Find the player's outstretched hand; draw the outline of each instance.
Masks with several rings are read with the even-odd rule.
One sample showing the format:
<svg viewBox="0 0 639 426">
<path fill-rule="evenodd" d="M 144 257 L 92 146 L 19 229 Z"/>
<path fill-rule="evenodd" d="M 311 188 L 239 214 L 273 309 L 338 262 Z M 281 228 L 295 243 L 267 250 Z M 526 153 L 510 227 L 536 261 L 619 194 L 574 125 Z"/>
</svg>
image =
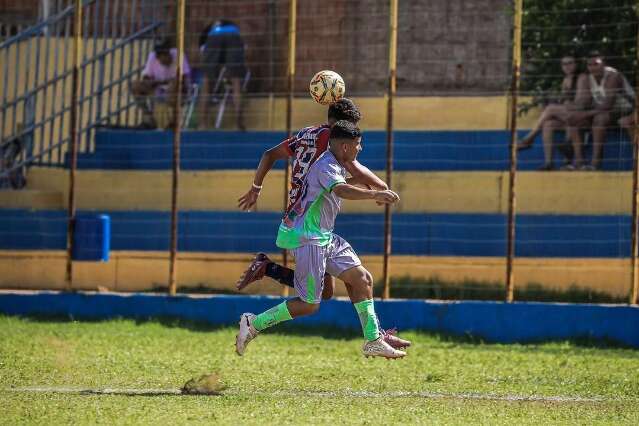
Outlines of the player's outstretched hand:
<svg viewBox="0 0 639 426">
<path fill-rule="evenodd" d="M 238 199 L 238 207 L 243 211 L 250 211 L 255 205 L 259 196 L 259 192 L 257 192 L 252 189 L 251 188 L 248 192 Z"/>
<path fill-rule="evenodd" d="M 381 191 L 377 191 L 375 194 L 374 199 L 378 204 L 392 204 L 397 203 L 400 199 L 398 194 L 391 190 L 385 190 Z"/>
</svg>

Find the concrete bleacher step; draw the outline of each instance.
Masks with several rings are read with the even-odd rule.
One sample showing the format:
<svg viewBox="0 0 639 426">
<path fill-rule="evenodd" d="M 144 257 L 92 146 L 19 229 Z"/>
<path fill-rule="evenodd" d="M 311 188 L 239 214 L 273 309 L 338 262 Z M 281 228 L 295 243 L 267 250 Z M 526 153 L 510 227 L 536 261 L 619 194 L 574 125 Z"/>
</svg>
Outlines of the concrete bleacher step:
<svg viewBox="0 0 639 426">
<path fill-rule="evenodd" d="M 64 208 L 65 204 L 63 192 L 54 190 L 24 189 L 20 190 L 0 190 L 0 208 L 7 209 L 58 209 Z"/>
<path fill-rule="evenodd" d="M 503 171 L 509 169 L 509 149 L 510 133 L 505 130 L 480 130 L 450 131 L 439 130 L 435 131 L 395 131 L 394 160 L 394 171 Z M 226 131 L 187 131 L 182 134 L 181 151 L 181 169 L 186 170 L 234 170 L 255 168 L 263 151 L 281 142 L 286 134 L 276 131 L 256 131 L 248 132 Z M 94 153 L 80 153 L 78 164 L 79 169 L 132 170 L 170 170 L 172 163 L 172 132 L 164 131 L 102 129 L 96 132 Z M 610 131 L 604 149 L 603 169 L 607 171 L 632 170 L 632 149 L 623 133 Z M 386 133 L 382 131 L 366 131 L 360 161 L 371 169 L 380 170 L 385 169 Z M 543 164 L 543 153 L 542 144 L 539 139 L 532 149 L 520 152 L 518 166 L 519 170 L 535 170 Z M 556 152 L 555 163 L 560 164 L 562 160 Z M 590 147 L 586 145 L 586 155 L 590 155 Z M 523 136 L 526 131 L 521 131 L 519 137 Z M 279 161 L 275 167 L 282 168 Z"/>
<path fill-rule="evenodd" d="M 517 211 L 523 214 L 564 214 L 577 215 L 600 214 L 630 214 L 632 174 L 628 172 L 521 172 L 517 181 Z M 396 172 L 392 187 L 400 193 L 402 201 L 392 209 L 397 213 L 486 213 L 505 214 L 508 209 L 508 172 L 451 171 L 447 172 Z M 113 170 L 79 170 L 76 179 L 78 208 L 92 210 L 132 210 L 169 211 L 171 201 L 171 171 Z M 179 207 L 181 211 L 237 211 L 237 199 L 248 190 L 254 174 L 253 170 L 214 170 L 210 171 L 181 171 L 179 188 Z M 67 194 L 68 170 L 55 168 L 34 168 L 30 170 L 28 188 Z M 268 173 L 257 207 L 257 211 L 281 213 L 283 200 L 283 171 L 275 170 Z M 379 213 L 384 210 L 372 203 L 346 201 L 343 205 L 343 213 Z"/>
</svg>

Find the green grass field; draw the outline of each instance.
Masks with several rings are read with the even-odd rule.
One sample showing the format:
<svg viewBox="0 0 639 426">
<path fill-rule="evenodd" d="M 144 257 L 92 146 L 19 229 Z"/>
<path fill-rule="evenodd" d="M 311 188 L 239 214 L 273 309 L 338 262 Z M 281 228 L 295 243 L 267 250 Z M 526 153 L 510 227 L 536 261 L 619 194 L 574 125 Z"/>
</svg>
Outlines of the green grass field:
<svg viewBox="0 0 639 426">
<path fill-rule="evenodd" d="M 0 316 L 0 424 L 258 424 L 469 424 L 557 423 L 576 424 L 639 424 L 639 350 L 591 346 L 565 342 L 534 345 L 500 345 L 412 332 L 402 333 L 415 342 L 405 360 L 364 359 L 360 353 L 361 339 L 356 333 L 322 329 L 284 329 L 260 335 L 242 359 L 233 352 L 235 328 L 217 328 L 173 321 L 136 322 L 128 320 L 98 322 L 22 319 Z M 221 396 L 190 396 L 173 394 L 191 377 L 217 371 L 227 387 Z"/>
</svg>

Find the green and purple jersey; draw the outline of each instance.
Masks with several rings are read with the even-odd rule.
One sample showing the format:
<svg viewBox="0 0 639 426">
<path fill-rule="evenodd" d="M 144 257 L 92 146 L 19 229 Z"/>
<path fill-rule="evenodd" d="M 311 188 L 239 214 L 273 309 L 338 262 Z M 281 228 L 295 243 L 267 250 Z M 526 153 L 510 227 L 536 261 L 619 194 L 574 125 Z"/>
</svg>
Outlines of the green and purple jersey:
<svg viewBox="0 0 639 426">
<path fill-rule="evenodd" d="M 302 195 L 288 210 L 279 227 L 276 243 L 278 247 L 285 249 L 293 249 L 306 245 L 324 246 L 330 243 L 336 217 L 340 210 L 341 199 L 331 191 L 335 185 L 346 183 L 346 170 L 339 163 L 331 152 L 327 150 L 310 168 L 304 180 L 302 188 Z"/>
</svg>

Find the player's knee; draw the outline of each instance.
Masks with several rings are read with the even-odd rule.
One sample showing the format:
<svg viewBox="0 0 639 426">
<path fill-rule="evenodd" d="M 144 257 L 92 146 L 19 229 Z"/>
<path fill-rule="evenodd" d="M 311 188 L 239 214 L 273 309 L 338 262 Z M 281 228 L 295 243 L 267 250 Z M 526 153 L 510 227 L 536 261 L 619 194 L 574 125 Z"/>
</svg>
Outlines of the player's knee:
<svg viewBox="0 0 639 426">
<path fill-rule="evenodd" d="M 319 308 L 319 303 L 315 304 L 314 304 L 306 302 L 300 304 L 296 308 L 296 317 L 299 316 L 306 316 L 314 314 Z"/>
<path fill-rule="evenodd" d="M 374 283 L 373 280 L 372 274 L 366 270 L 364 270 L 360 276 L 359 279 L 359 285 L 365 288 L 370 288 L 372 289 Z"/>
<path fill-rule="evenodd" d="M 308 303 L 305 305 L 306 311 L 305 315 L 311 315 L 317 312 L 318 311 L 320 306 L 319 303 L 315 304 L 312 304 Z"/>
<path fill-rule="evenodd" d="M 366 286 L 372 288 L 374 284 L 374 282 L 372 274 L 370 272 L 366 271 L 365 278 Z"/>
</svg>

